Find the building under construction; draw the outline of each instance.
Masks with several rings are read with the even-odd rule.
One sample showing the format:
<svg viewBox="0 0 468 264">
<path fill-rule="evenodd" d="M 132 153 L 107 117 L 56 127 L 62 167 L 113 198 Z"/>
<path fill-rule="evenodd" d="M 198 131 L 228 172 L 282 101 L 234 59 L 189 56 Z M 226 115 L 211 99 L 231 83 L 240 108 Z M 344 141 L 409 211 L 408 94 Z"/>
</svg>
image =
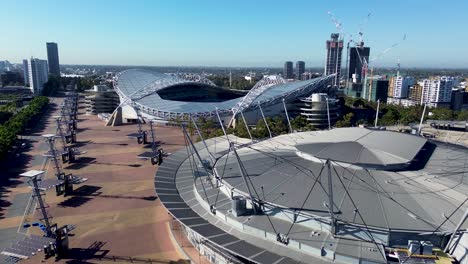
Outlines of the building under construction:
<svg viewBox="0 0 468 264">
<path fill-rule="evenodd" d="M 173 218 L 172 225 L 180 227 L 193 245 L 213 263 L 399 263 L 433 263 L 451 259 L 444 252 L 466 259 L 467 229 L 467 158 L 468 150 L 463 147 L 431 141 L 419 136 L 394 132 L 361 128 L 342 128 L 327 131 L 292 133 L 257 142 L 228 135 L 195 143 L 185 130 L 186 148 L 165 159 L 155 175 L 155 188 L 160 200 Z"/>
</svg>

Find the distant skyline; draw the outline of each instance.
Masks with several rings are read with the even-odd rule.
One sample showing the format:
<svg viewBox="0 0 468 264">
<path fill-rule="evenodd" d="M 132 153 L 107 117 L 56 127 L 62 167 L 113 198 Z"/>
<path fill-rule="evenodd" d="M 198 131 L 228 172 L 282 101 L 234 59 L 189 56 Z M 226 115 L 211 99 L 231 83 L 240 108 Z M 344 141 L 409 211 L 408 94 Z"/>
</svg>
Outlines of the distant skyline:
<svg viewBox="0 0 468 264">
<path fill-rule="evenodd" d="M 468 68 L 468 41 L 466 16 L 465 12 L 468 8 L 468 2 L 460 0 L 437 1 L 433 0 L 391 1 L 376 0 L 348 1 L 217 1 L 213 0 L 123 1 L 94 1 L 86 0 L 77 2 L 53 0 L 32 1 L 19 0 L 2 2 L 2 22 L 0 28 L 3 36 L 0 51 L 0 59 L 16 63 L 32 56 L 47 59 L 46 42 L 58 42 L 60 64 L 138 65 L 157 66 L 282 67 L 284 61 L 306 61 L 306 67 L 323 67 L 326 53 L 325 42 L 336 29 L 327 12 L 332 12 L 342 23 L 343 30 L 357 39 L 359 28 L 370 12 L 370 19 L 363 27 L 365 44 L 371 47 L 371 66 L 382 67 L 395 67 L 399 59 L 402 67 Z M 377 56 L 395 43 L 399 44 L 382 56 Z M 345 49 L 342 63 L 345 64 Z"/>
</svg>

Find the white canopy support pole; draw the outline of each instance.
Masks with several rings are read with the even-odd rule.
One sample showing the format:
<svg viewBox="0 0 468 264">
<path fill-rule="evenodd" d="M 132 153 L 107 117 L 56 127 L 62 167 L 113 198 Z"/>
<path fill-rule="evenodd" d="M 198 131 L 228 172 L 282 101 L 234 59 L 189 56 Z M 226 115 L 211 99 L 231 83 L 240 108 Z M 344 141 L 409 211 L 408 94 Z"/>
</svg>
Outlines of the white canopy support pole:
<svg viewBox="0 0 468 264">
<path fill-rule="evenodd" d="M 210 151 L 206 143 L 206 142 L 203 137 L 200 130 L 199 130 L 198 126 L 195 121 L 192 117 L 191 115 L 190 118 L 196 129 L 198 134 L 206 149 L 209 154 L 210 157 L 214 165 L 215 164 L 216 159 L 212 153 Z"/>
<path fill-rule="evenodd" d="M 140 116 L 140 112 L 139 107 L 135 106 L 132 108 L 136 111 L 137 119 L 138 128 L 138 132 L 141 136 L 143 134 L 143 130 L 141 124 Z"/>
<path fill-rule="evenodd" d="M 218 109 L 219 108 L 215 108 L 216 114 L 221 127 L 224 134 L 229 144 L 231 143 L 225 129 L 219 114 Z"/>
<path fill-rule="evenodd" d="M 290 120 L 287 109 L 285 102 L 285 100 L 283 97 L 282 101 L 285 112 L 285 113 L 287 120 L 290 132 L 291 133 L 293 133 L 293 131 Z"/>
<path fill-rule="evenodd" d="M 327 159 L 326 164 L 328 172 L 328 188 L 329 204 L 328 208 L 329 210 L 331 223 L 331 232 L 330 232 L 333 238 L 335 235 L 335 223 L 334 208 L 333 191 L 332 176 L 332 172 L 331 163 L 329 159 Z"/>
<path fill-rule="evenodd" d="M 242 111 L 240 111 L 241 115 L 242 118 L 244 123 L 247 130 L 247 132 L 252 142 L 253 142 L 253 139 L 250 130 L 249 132 L 249 128 L 244 116 Z"/>
<path fill-rule="evenodd" d="M 152 149 L 153 155 L 157 153 L 157 150 L 155 140 L 155 135 L 153 127 L 153 120 L 150 120 L 149 123 L 150 125 L 150 129 L 152 141 Z"/>
<path fill-rule="evenodd" d="M 378 121 L 379 108 L 380 104 L 380 99 L 378 99 L 377 102 L 377 106 L 375 118 L 375 122 L 374 127 L 377 127 Z"/>
<path fill-rule="evenodd" d="M 267 129 L 269 133 L 269 137 L 272 138 L 272 134 L 266 119 L 262 109 L 260 103 L 258 103 L 258 106 L 260 110 L 261 114 Z"/>
<path fill-rule="evenodd" d="M 205 166 L 204 161 L 201 157 L 196 148 L 187 131 L 184 124 L 183 126 L 182 124 L 182 129 L 184 134 L 193 150 L 196 155 L 197 158 L 203 168 L 209 179 L 209 181 L 213 188 L 213 177 L 212 175 Z"/>
<path fill-rule="evenodd" d="M 464 215 L 460 220 L 453 232 L 451 237 L 444 250 L 445 253 L 451 253 L 447 251 L 451 250 L 450 249 L 451 244 L 453 241 L 456 235 L 456 234 L 462 225 L 466 220 L 468 217 L 468 209 L 466 209 Z M 451 248 L 453 249 L 457 246 L 455 245 Z"/>
<path fill-rule="evenodd" d="M 426 102 L 424 105 L 423 112 L 421 116 L 421 118 L 418 130 L 418 135 L 421 135 L 422 127 L 423 122 L 424 118 L 427 105 Z"/>
<path fill-rule="evenodd" d="M 327 111 L 328 125 L 328 129 L 331 130 L 331 122 L 330 118 L 329 105 L 329 99 L 330 98 L 326 97 L 326 103 Z"/>
<path fill-rule="evenodd" d="M 234 154 L 235 155 L 238 166 L 245 185 L 246 185 L 249 194 L 249 198 L 251 202 L 254 213 L 257 213 L 257 207 L 254 200 L 250 185 L 249 184 L 247 180 L 247 174 L 244 170 L 241 159 L 240 158 L 233 144 L 230 144 L 230 147 Z"/>
</svg>

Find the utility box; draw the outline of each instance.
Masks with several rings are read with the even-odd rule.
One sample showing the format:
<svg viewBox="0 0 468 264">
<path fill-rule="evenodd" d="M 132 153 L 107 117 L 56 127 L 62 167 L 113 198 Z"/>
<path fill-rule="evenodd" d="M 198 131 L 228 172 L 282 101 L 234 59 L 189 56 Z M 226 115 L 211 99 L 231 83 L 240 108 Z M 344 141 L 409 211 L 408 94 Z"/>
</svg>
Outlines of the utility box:
<svg viewBox="0 0 468 264">
<path fill-rule="evenodd" d="M 232 199 L 231 203 L 232 207 L 232 214 L 236 217 L 243 215 L 246 213 L 246 200 L 241 196 L 234 196 Z"/>
<path fill-rule="evenodd" d="M 432 255 L 433 245 L 430 241 L 423 241 L 421 242 L 422 250 L 422 254 L 425 255 Z"/>
<path fill-rule="evenodd" d="M 420 254 L 421 250 L 421 245 L 419 241 L 415 240 L 409 240 L 408 243 L 408 250 L 410 255 L 416 254 Z"/>
</svg>

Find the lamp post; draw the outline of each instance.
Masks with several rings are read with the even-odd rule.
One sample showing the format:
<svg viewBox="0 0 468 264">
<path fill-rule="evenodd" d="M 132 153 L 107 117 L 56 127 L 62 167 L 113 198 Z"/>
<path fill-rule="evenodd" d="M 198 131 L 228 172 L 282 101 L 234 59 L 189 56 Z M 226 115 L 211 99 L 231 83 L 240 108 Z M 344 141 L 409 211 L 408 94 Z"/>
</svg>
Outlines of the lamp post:
<svg viewBox="0 0 468 264">
<path fill-rule="evenodd" d="M 331 130 L 331 123 L 330 119 L 329 104 L 329 99 L 330 98 L 326 97 L 326 105 L 327 109 L 328 125 L 328 129 Z"/>
</svg>

